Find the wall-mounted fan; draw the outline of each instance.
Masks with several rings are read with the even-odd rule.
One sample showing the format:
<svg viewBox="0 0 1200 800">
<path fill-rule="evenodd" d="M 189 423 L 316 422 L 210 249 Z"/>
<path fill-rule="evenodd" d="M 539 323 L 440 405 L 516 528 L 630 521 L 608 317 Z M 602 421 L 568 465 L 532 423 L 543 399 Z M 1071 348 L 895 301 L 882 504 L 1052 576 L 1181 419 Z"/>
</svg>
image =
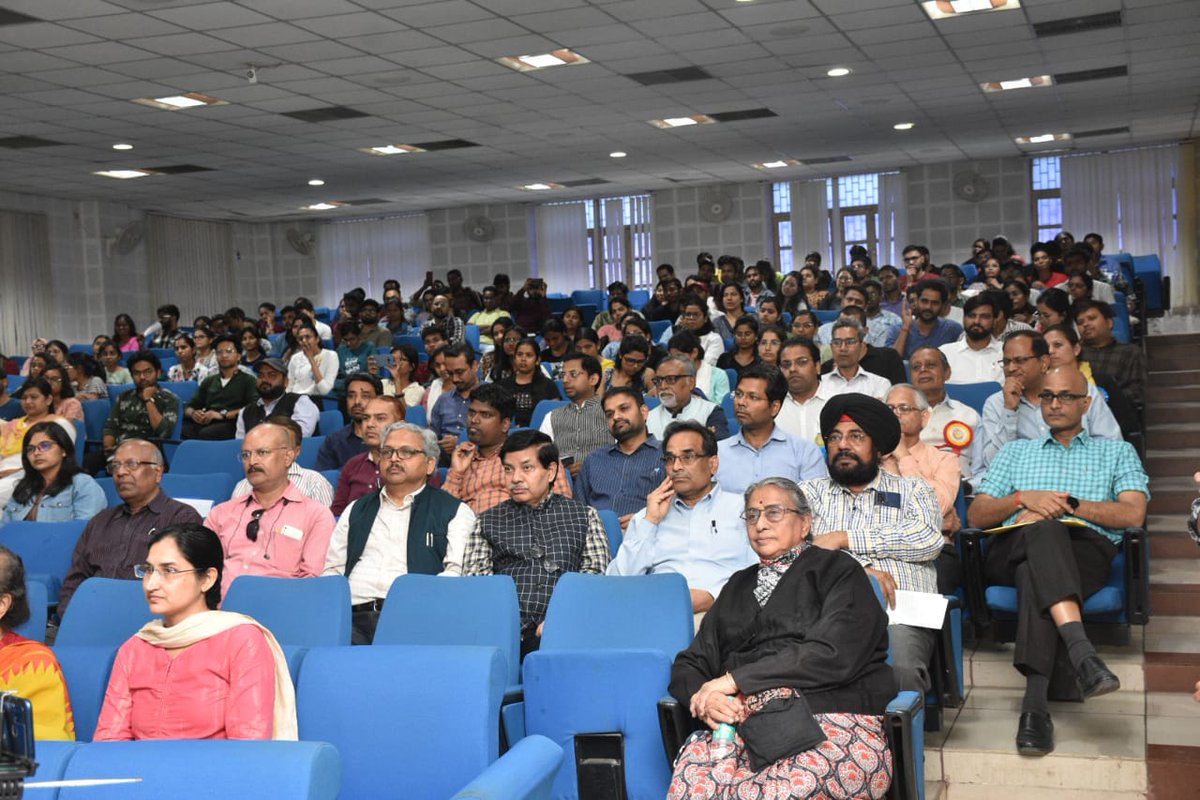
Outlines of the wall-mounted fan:
<svg viewBox="0 0 1200 800">
<path fill-rule="evenodd" d="M 970 202 L 980 202 L 988 196 L 990 188 L 988 183 L 982 175 L 972 171 L 958 172 L 952 177 L 952 190 L 957 198 Z"/>
<path fill-rule="evenodd" d="M 113 235 L 105 240 L 110 256 L 114 250 L 121 255 L 126 255 L 132 252 L 140 244 L 144 237 L 145 231 L 144 223 L 138 219 L 114 231 Z"/>
<path fill-rule="evenodd" d="M 311 256 L 315 250 L 316 242 L 315 235 L 310 232 L 305 232 L 295 228 L 288 228 L 285 233 L 287 242 L 296 253 L 306 256 Z"/>
<path fill-rule="evenodd" d="M 472 241 L 482 243 L 491 242 L 495 236 L 495 224 L 488 216 L 476 215 L 467 218 L 463 223 L 462 229 L 465 236 Z"/>
<path fill-rule="evenodd" d="M 711 223 L 718 223 L 727 219 L 733 211 L 733 199 L 723 191 L 715 190 L 702 193 L 699 212 L 702 219 Z"/>
</svg>

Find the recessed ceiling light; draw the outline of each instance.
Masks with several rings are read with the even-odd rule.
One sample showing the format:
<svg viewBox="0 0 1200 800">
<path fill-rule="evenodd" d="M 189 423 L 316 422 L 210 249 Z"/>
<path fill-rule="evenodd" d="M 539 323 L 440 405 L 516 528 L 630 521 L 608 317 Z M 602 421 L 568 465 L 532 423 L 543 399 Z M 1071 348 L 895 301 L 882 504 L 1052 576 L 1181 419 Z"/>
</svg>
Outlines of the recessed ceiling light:
<svg viewBox="0 0 1200 800">
<path fill-rule="evenodd" d="M 980 83 L 981 89 L 986 92 L 999 92 L 1030 88 L 1038 88 L 1053 85 L 1054 81 L 1052 75 L 1040 75 L 1015 79 Z"/>
<path fill-rule="evenodd" d="M 319 211 L 335 209 L 345 204 L 339 201 L 333 201 L 331 202 L 322 202 L 305 206 L 301 210 Z"/>
<path fill-rule="evenodd" d="M 149 176 L 156 173 L 147 170 L 133 169 L 112 169 L 114 170 L 97 171 L 92 174 L 117 179 L 131 179 Z"/>
<path fill-rule="evenodd" d="M 1015 143 L 1024 145 L 1031 144 L 1041 144 L 1059 141 L 1066 141 L 1072 138 L 1070 133 L 1050 133 L 1038 135 L 1014 137 Z"/>
<path fill-rule="evenodd" d="M 901 122 L 893 125 L 894 130 L 901 131 L 907 131 L 912 129 L 916 125 L 911 122 Z"/>
<path fill-rule="evenodd" d="M 649 120 L 650 124 L 656 127 L 665 129 L 695 125 L 700 124 L 710 124 L 716 121 L 704 114 L 696 114 L 689 116 L 668 118 Z"/>
<path fill-rule="evenodd" d="M 325 185 L 325 181 L 319 178 L 311 179 L 307 182 L 309 186 L 321 186 Z"/>
<path fill-rule="evenodd" d="M 523 72 L 559 66 L 584 64 L 590 63 L 587 58 L 566 48 L 562 48 L 546 53 L 515 56 L 506 56 L 495 59 L 501 64 Z"/>
<path fill-rule="evenodd" d="M 133 145 L 126 143 L 119 143 L 112 145 L 112 149 L 120 151 L 127 151 L 133 149 Z"/>
<path fill-rule="evenodd" d="M 826 74 L 830 77 L 842 77 L 851 74 L 851 69 L 844 67 L 835 67 L 828 70 Z"/>
<path fill-rule="evenodd" d="M 771 161 L 753 164 L 752 166 L 757 169 L 775 169 L 795 166 L 799 166 L 801 162 L 793 159 L 779 159 Z"/>
<path fill-rule="evenodd" d="M 529 184 L 523 185 L 519 188 L 530 191 L 545 191 L 555 189 L 562 188 L 562 185 L 554 182 L 535 182 Z"/>
<path fill-rule="evenodd" d="M 615 151 L 608 154 L 612 158 L 623 158 L 627 156 L 627 153 L 623 151 Z"/>
<path fill-rule="evenodd" d="M 195 92 L 188 92 L 176 95 L 153 98 L 136 98 L 132 102 L 160 109 L 174 111 L 203 106 L 227 105 L 227 102 L 211 96 Z"/>
<path fill-rule="evenodd" d="M 403 144 L 398 145 L 387 145 L 364 148 L 360 151 L 373 155 L 378 155 L 382 156 L 413 153 L 425 152 L 425 150 L 415 145 Z"/>
<path fill-rule="evenodd" d="M 920 4 L 931 19 L 936 20 L 951 18 L 973 13 L 1011 10 L 1020 8 L 1020 0 L 925 0 Z"/>
</svg>

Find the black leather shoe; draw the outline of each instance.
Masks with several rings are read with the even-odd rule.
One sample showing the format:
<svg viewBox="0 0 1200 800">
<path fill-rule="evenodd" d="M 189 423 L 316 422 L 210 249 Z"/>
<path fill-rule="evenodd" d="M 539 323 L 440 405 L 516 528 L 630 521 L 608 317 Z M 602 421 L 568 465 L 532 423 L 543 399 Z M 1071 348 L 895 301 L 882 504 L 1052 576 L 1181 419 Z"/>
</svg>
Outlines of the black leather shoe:
<svg viewBox="0 0 1200 800">
<path fill-rule="evenodd" d="M 1016 743 L 1018 751 L 1021 755 L 1034 756 L 1044 756 L 1054 750 L 1053 724 L 1049 714 L 1038 712 L 1025 712 L 1020 715 Z"/>
<path fill-rule="evenodd" d="M 1102 695 L 1117 691 L 1120 687 L 1119 678 L 1109 670 L 1101 658 L 1094 654 L 1084 658 L 1076 671 L 1078 685 L 1085 699 Z"/>
</svg>

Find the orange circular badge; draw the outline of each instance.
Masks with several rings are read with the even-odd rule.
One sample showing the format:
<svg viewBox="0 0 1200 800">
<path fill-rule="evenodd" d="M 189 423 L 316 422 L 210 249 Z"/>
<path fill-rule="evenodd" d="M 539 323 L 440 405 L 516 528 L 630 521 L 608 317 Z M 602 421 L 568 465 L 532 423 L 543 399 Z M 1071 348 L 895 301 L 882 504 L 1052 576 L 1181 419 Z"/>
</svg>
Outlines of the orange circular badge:
<svg viewBox="0 0 1200 800">
<path fill-rule="evenodd" d="M 955 419 L 946 425 L 943 432 L 946 443 L 958 451 L 970 445 L 973 440 L 973 432 L 972 428 L 963 422 Z"/>
</svg>

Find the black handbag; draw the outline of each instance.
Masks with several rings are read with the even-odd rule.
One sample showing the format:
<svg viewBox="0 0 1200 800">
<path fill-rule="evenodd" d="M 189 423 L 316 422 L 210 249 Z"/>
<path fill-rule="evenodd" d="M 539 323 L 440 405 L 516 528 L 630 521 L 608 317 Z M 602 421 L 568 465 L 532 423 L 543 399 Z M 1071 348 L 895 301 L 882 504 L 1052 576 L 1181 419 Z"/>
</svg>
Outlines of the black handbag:
<svg viewBox="0 0 1200 800">
<path fill-rule="evenodd" d="M 756 772 L 783 758 L 797 754 L 815 747 L 827 738 L 822 728 L 813 715 L 805 697 L 799 693 L 792 696 L 773 699 L 766 704 L 761 711 L 750 716 L 738 726 L 752 769 Z"/>
</svg>

